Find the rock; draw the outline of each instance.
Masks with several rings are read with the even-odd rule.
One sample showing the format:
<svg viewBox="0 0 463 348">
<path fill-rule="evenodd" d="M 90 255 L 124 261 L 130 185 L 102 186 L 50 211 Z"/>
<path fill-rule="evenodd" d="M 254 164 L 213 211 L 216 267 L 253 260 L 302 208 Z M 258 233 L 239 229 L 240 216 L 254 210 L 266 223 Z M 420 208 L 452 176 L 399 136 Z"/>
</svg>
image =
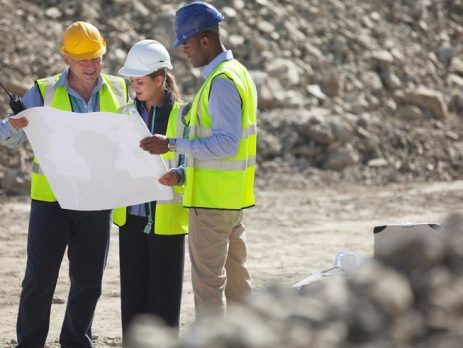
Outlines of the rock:
<svg viewBox="0 0 463 348">
<path fill-rule="evenodd" d="M 273 24 L 269 22 L 265 21 L 259 21 L 257 24 L 257 28 L 261 31 L 267 34 L 272 33 L 275 31 L 275 28 Z"/>
<path fill-rule="evenodd" d="M 463 77 L 458 76 L 460 75 L 453 74 L 449 74 L 447 78 L 447 83 L 451 86 L 455 86 L 461 88 L 463 87 Z"/>
<path fill-rule="evenodd" d="M 439 60 L 443 61 L 447 66 L 451 60 L 457 55 L 460 50 L 460 48 L 459 47 L 449 46 L 442 46 L 437 50 L 436 54 Z"/>
<path fill-rule="evenodd" d="M 452 57 L 451 63 L 449 69 L 450 72 L 463 76 L 463 60 L 458 57 L 454 57 L 453 59 Z"/>
<path fill-rule="evenodd" d="M 245 39 L 243 36 L 239 35 L 232 35 L 228 37 L 228 39 L 230 43 L 233 47 L 237 47 L 242 45 L 245 43 Z"/>
<path fill-rule="evenodd" d="M 276 59 L 271 62 L 266 66 L 266 70 L 269 75 L 273 77 L 278 78 L 280 82 L 284 85 L 290 87 L 299 84 L 300 80 L 300 76 L 302 72 L 297 65 L 290 60 L 284 59 Z"/>
<path fill-rule="evenodd" d="M 332 129 L 329 124 L 325 121 L 321 121 L 320 123 L 308 123 L 303 126 L 303 128 L 299 129 L 299 132 L 306 136 L 309 140 L 313 141 L 318 144 L 327 145 L 333 142 L 335 139 Z"/>
<path fill-rule="evenodd" d="M 310 85 L 306 87 L 308 92 L 312 95 L 321 100 L 323 100 L 327 99 L 327 96 L 323 93 L 318 85 Z"/>
<path fill-rule="evenodd" d="M 230 7 L 223 7 L 221 10 L 225 18 L 235 18 L 237 16 L 237 12 L 234 8 Z"/>
<path fill-rule="evenodd" d="M 422 120 L 424 115 L 422 111 L 417 107 L 412 105 L 404 105 L 406 106 L 401 106 L 397 108 L 395 112 L 395 116 L 406 121 L 411 121 Z"/>
<path fill-rule="evenodd" d="M 348 123 L 341 119 L 337 118 L 332 118 L 334 119 L 329 120 L 329 124 L 333 133 L 335 140 L 341 143 L 346 143 L 351 141 L 354 135 L 353 133 L 353 129 Z"/>
<path fill-rule="evenodd" d="M 160 318 L 145 314 L 136 316 L 133 321 L 128 330 L 126 341 L 123 345 L 129 348 L 139 348 L 160 347 L 171 348 L 178 347 L 176 341 L 177 339 L 175 330 L 167 327 L 163 321 Z M 108 338 L 104 342 L 110 346 L 120 346 L 120 339 Z"/>
<path fill-rule="evenodd" d="M 376 66 L 381 70 L 385 70 L 389 68 L 394 62 L 394 58 L 392 54 L 388 51 L 384 50 L 380 50 L 378 51 L 374 51 L 371 56 Z"/>
<path fill-rule="evenodd" d="M 56 20 L 57 19 L 59 19 L 62 15 L 61 11 L 58 8 L 54 7 L 49 7 L 45 12 L 45 14 L 46 16 Z"/>
<path fill-rule="evenodd" d="M 403 95 L 405 102 L 409 104 L 414 105 L 422 109 L 430 111 L 433 116 L 438 119 L 445 119 L 447 116 L 447 107 L 445 103 L 442 95 L 440 92 L 423 87 L 418 87 L 420 88 L 406 90 Z"/>
<path fill-rule="evenodd" d="M 371 91 L 374 91 L 381 90 L 383 87 L 380 77 L 376 73 L 369 71 L 370 72 L 366 72 L 363 76 L 362 79 L 365 84 L 366 88 Z"/>
<path fill-rule="evenodd" d="M 351 145 L 347 145 L 346 147 L 342 148 L 337 148 L 331 151 L 330 152 L 327 159 L 326 158 L 325 168 L 331 170 L 335 170 L 339 171 L 346 167 L 356 164 L 359 160 L 358 156 L 355 152 Z"/>
<path fill-rule="evenodd" d="M 324 93 L 329 96 L 332 97 L 342 96 L 344 93 L 345 80 L 342 74 L 338 75 L 333 75 L 329 76 L 321 82 L 321 88 Z"/>
<path fill-rule="evenodd" d="M 281 85 L 280 81 L 277 78 L 269 77 L 263 82 L 258 90 L 258 98 L 259 96 L 258 103 L 261 109 L 265 109 L 270 108 L 281 107 L 285 105 L 285 91 Z"/>
<path fill-rule="evenodd" d="M 269 133 L 264 130 L 259 132 L 259 140 L 257 144 L 257 153 L 259 157 L 267 159 L 280 155 L 282 150 L 282 146 L 279 138 Z"/>
<path fill-rule="evenodd" d="M 386 159 L 382 158 L 376 158 L 368 161 L 367 165 L 370 167 L 384 167 L 389 165 L 389 164 Z"/>
</svg>

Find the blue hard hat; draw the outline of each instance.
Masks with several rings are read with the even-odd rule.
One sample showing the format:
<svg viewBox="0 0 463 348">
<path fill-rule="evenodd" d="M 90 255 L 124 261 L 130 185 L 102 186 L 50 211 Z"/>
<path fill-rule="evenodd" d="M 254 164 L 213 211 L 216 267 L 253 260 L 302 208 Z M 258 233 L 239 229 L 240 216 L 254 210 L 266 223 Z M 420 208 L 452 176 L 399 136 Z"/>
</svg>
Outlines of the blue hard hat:
<svg viewBox="0 0 463 348">
<path fill-rule="evenodd" d="M 173 47 L 177 47 L 183 44 L 187 40 L 211 27 L 215 26 L 223 20 L 224 18 L 223 14 L 217 10 L 214 6 L 202 1 L 193 1 L 179 8 L 176 12 L 175 24 L 176 40 L 173 45 Z"/>
</svg>

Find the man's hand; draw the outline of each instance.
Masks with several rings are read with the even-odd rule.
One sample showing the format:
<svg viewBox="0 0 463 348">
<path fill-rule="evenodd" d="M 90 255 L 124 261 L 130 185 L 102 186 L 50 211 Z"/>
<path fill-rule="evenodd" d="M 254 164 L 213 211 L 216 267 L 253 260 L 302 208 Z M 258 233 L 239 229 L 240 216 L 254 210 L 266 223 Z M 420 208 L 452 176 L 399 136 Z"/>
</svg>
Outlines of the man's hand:
<svg viewBox="0 0 463 348">
<path fill-rule="evenodd" d="M 180 180 L 180 177 L 176 170 L 172 169 L 171 170 L 159 178 L 159 183 L 166 186 L 173 186 L 178 184 Z"/>
<path fill-rule="evenodd" d="M 28 121 L 27 118 L 23 117 L 19 118 L 11 118 L 10 116 L 9 121 L 9 123 L 16 129 L 18 130 L 23 128 L 27 126 L 28 125 Z"/>
<path fill-rule="evenodd" d="M 140 145 L 140 146 L 143 150 L 147 151 L 152 154 L 156 154 L 159 155 L 168 152 L 168 140 L 166 136 L 158 134 L 154 134 L 153 136 L 145 138 L 146 139 L 141 140 Z"/>
</svg>

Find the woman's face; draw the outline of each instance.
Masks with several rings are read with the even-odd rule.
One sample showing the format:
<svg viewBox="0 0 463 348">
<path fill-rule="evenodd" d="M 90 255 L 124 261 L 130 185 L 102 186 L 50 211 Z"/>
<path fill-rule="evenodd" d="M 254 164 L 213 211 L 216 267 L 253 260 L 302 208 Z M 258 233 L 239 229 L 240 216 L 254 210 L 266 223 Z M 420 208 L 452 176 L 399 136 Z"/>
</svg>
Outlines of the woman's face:
<svg viewBox="0 0 463 348">
<path fill-rule="evenodd" d="M 133 89 L 138 100 L 146 102 L 154 99 L 158 95 L 161 90 L 162 92 L 162 87 L 163 77 L 161 76 L 152 77 L 146 76 L 140 77 L 130 77 L 129 80 L 131 84 L 132 89 Z"/>
</svg>

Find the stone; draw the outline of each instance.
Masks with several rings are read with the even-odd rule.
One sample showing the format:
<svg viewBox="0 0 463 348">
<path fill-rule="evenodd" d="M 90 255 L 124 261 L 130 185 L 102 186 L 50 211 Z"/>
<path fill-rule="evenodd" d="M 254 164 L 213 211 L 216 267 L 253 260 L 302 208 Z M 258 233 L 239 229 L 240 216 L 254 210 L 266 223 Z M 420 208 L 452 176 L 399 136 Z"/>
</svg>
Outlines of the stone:
<svg viewBox="0 0 463 348">
<path fill-rule="evenodd" d="M 416 106 L 410 105 L 406 105 L 404 106 L 399 106 L 396 110 L 394 114 L 395 114 L 395 116 L 406 121 L 411 121 L 422 120 L 424 116 L 422 111 Z"/>
<path fill-rule="evenodd" d="M 437 91 L 423 87 L 418 87 L 420 88 L 406 90 L 403 95 L 403 97 L 406 103 L 417 106 L 425 110 L 429 110 L 433 117 L 440 119 L 445 119 L 447 116 L 447 106 L 441 93 Z"/>
<path fill-rule="evenodd" d="M 347 145 L 346 147 L 341 148 L 337 148 L 331 151 L 326 159 L 325 168 L 331 170 L 336 170 L 338 171 L 343 169 L 346 167 L 356 164 L 359 160 L 358 156 L 355 152 L 351 145 Z"/>
<path fill-rule="evenodd" d="M 321 83 L 321 88 L 324 93 L 329 96 L 332 97 L 342 96 L 344 93 L 345 82 L 344 77 L 342 74 L 333 74 L 325 78 Z"/>
</svg>

